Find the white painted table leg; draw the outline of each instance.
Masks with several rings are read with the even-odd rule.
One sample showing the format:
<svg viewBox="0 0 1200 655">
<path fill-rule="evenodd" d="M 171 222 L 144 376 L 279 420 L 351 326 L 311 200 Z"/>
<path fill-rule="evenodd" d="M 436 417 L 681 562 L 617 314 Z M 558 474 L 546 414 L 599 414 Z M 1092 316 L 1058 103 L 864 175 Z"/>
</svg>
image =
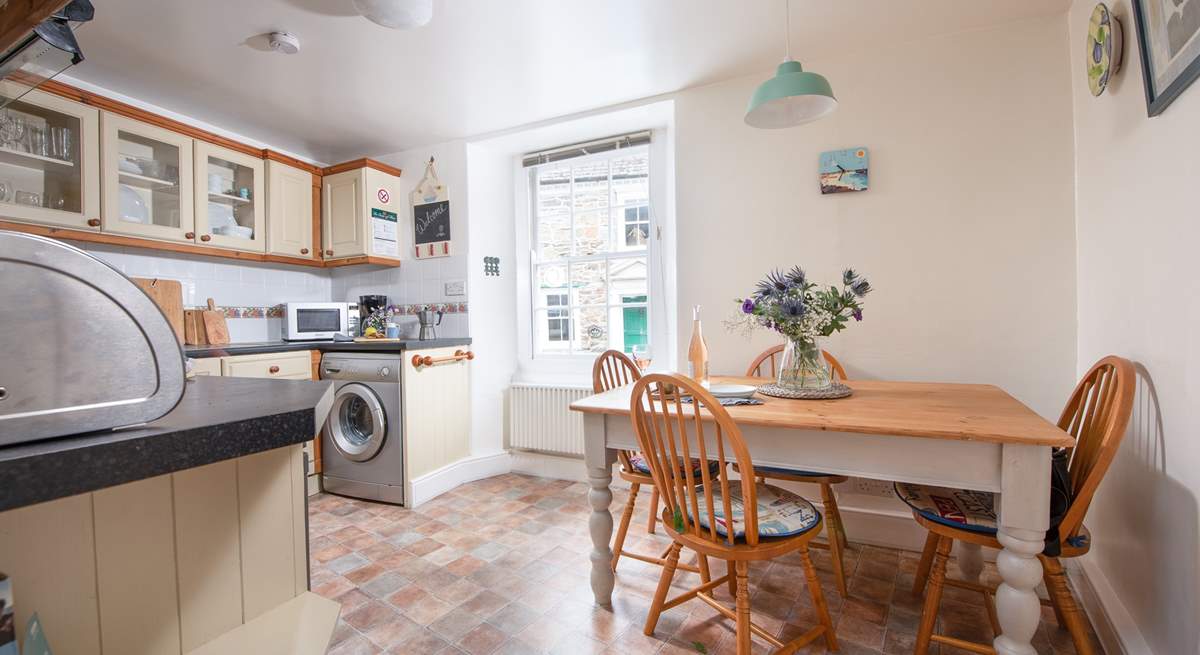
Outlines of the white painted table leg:
<svg viewBox="0 0 1200 655">
<path fill-rule="evenodd" d="M 605 447 L 605 416 L 588 414 L 584 418 L 585 448 L 585 462 L 591 489 L 588 496 L 592 511 L 589 518 L 589 529 L 593 547 L 590 557 L 592 567 L 590 581 L 596 603 L 603 606 L 610 606 L 615 580 L 611 564 L 613 555 L 610 546 L 613 529 L 613 519 L 610 509 L 613 496 L 610 487 L 612 476 L 612 465 L 616 458 L 616 452 Z"/>
<path fill-rule="evenodd" d="M 982 552 L 982 546 L 966 542 L 958 542 L 957 547 L 957 561 L 958 567 L 965 580 L 976 583 L 980 582 L 984 562 Z"/>
<path fill-rule="evenodd" d="M 1049 491 L 1050 451 L 1048 447 L 1008 445 L 1003 448 L 998 539 L 1004 548 L 997 556 L 997 567 L 1003 581 L 996 592 L 996 606 L 1002 633 L 995 638 L 993 645 L 999 655 L 1037 655 L 1031 643 L 1040 620 L 1041 606 L 1035 590 L 1042 577 L 1042 566 L 1037 557 L 1044 547 L 1044 536 L 1049 524 Z"/>
</svg>

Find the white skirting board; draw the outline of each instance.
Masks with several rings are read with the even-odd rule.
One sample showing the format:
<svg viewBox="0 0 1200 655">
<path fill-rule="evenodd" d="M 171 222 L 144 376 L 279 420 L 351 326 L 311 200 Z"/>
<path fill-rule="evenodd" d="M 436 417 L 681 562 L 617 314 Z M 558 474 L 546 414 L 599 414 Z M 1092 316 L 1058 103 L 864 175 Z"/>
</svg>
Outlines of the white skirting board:
<svg viewBox="0 0 1200 655">
<path fill-rule="evenodd" d="M 1067 573 L 1079 602 L 1087 614 L 1106 653 L 1113 655 L 1149 655 L 1153 653 L 1136 624 L 1103 574 L 1090 557 L 1086 555 L 1075 560 L 1067 560 Z"/>
<path fill-rule="evenodd" d="M 510 472 L 510 455 L 506 451 L 480 455 L 474 455 L 445 466 L 412 480 L 410 486 L 405 505 L 409 507 L 416 507 L 464 483 L 504 474 Z"/>
</svg>

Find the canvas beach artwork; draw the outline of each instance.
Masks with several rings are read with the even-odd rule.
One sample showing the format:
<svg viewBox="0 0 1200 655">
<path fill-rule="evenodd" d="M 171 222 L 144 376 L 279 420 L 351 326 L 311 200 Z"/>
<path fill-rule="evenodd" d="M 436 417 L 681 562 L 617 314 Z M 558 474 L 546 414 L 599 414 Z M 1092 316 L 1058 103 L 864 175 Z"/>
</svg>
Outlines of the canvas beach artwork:
<svg viewBox="0 0 1200 655">
<path fill-rule="evenodd" d="M 864 147 L 822 152 L 819 161 L 819 175 L 822 194 L 864 191 L 869 187 L 868 168 L 869 151 Z"/>
</svg>

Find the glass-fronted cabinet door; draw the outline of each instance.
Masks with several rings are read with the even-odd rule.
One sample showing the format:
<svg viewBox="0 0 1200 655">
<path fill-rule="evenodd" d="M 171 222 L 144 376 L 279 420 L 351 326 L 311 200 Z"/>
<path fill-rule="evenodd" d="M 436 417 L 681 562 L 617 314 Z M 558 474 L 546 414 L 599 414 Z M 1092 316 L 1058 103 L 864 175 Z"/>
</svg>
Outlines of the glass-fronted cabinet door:
<svg viewBox="0 0 1200 655">
<path fill-rule="evenodd" d="M 265 218 L 265 164 L 264 159 L 198 140 L 195 143 L 195 209 L 197 238 L 202 242 L 225 248 L 262 252 L 266 251 Z"/>
<path fill-rule="evenodd" d="M 34 90 L 0 111 L 0 220 L 45 224 L 95 231 L 100 229 L 99 128 L 99 113 L 96 109 L 46 93 Z"/>
<path fill-rule="evenodd" d="M 196 239 L 193 209 L 193 140 L 189 137 L 155 126 L 105 111 L 101 117 L 101 140 L 103 187 L 102 221 L 103 231 L 169 241 L 192 242 Z"/>
</svg>

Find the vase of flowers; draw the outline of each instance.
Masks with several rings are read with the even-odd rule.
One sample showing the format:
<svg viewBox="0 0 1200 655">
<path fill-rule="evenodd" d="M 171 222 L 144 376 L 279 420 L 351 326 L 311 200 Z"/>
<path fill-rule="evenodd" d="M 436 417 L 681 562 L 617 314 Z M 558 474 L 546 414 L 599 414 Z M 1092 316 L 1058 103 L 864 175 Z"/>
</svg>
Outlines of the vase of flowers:
<svg viewBox="0 0 1200 655">
<path fill-rule="evenodd" d="M 786 272 L 773 271 L 760 281 L 751 297 L 739 299 L 740 312 L 737 318 L 726 324 L 745 333 L 758 328 L 765 328 L 777 332 L 787 340 L 777 374 L 777 385 L 785 390 L 792 391 L 829 389 L 832 384 L 830 369 L 823 355 L 820 340 L 846 328 L 851 321 L 862 321 L 862 299 L 873 289 L 868 281 L 852 269 L 844 270 L 840 288 L 834 284 L 825 289 L 809 280 L 802 269 L 797 266 Z"/>
</svg>

